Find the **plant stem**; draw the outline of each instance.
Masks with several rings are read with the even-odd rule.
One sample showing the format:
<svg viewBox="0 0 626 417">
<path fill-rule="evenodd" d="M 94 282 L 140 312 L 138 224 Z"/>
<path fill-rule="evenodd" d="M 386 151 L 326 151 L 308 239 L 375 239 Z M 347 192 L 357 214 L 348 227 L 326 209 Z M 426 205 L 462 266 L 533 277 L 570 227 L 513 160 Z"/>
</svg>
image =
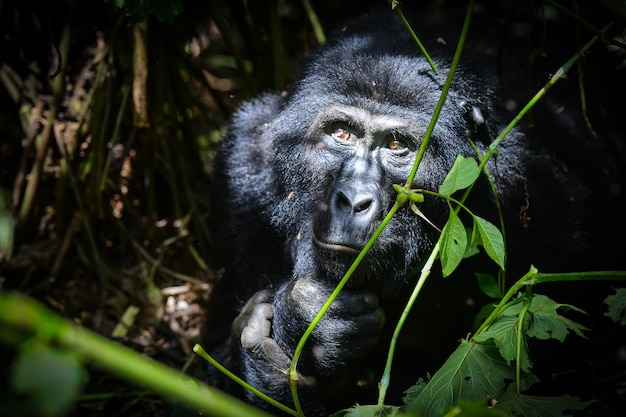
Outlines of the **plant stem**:
<svg viewBox="0 0 626 417">
<path fill-rule="evenodd" d="M 148 358 L 131 349 L 109 340 L 104 337 L 60 317 L 32 299 L 16 293 L 1 293 L 0 298 L 0 339 L 18 346 L 23 343 L 33 340 L 55 348 L 66 349 L 77 354 L 83 362 L 151 390 L 165 397 L 176 398 L 180 403 L 214 416 L 233 416 L 270 417 L 262 411 L 163 364 Z"/>
<path fill-rule="evenodd" d="M 516 394 L 519 396 L 521 392 L 521 362 L 522 344 L 524 343 L 523 328 L 524 320 L 532 301 L 532 286 L 528 286 L 523 297 L 522 304 L 523 302 L 518 318 L 517 336 L 516 357 Z"/>
<path fill-rule="evenodd" d="M 300 416 L 304 416 L 299 400 L 297 392 L 297 385 L 298 375 L 296 369 L 299 358 L 301 355 L 305 344 L 313 330 L 324 315 L 332 303 L 345 285 L 380 234 L 401 206 L 401 203 L 396 202 L 382 222 L 368 241 L 339 283 L 337 285 L 326 302 L 306 330 L 300 340 L 297 346 L 288 371 L 289 384 L 295 407 Z"/>
<path fill-rule="evenodd" d="M 380 381 L 379 392 L 378 405 L 384 405 L 386 394 L 390 381 L 391 368 L 396 345 L 399 335 L 408 316 L 426 280 L 430 274 L 432 266 L 438 256 L 440 245 L 441 234 L 427 261 L 421 271 L 420 277 L 414 288 L 414 289 L 397 324 L 393 334 L 388 352 L 387 359 L 384 371 Z"/>
<path fill-rule="evenodd" d="M 199 344 L 193 346 L 193 351 L 219 370 L 221 372 L 229 378 L 237 383 L 245 389 L 250 391 L 257 396 L 270 404 L 286 413 L 294 416 L 298 416 L 298 412 L 277 401 L 273 398 L 262 392 L 239 377 L 223 366 L 206 352 Z"/>
<path fill-rule="evenodd" d="M 461 33 L 450 68 L 436 107 L 419 149 L 413 166 L 406 183 L 406 187 L 410 189 L 422 158 L 426 150 L 433 131 L 444 104 L 463 50 L 473 11 L 474 1 L 471 0 L 468 5 Z M 430 275 L 431 268 L 439 253 L 441 234 L 438 240 L 421 272 L 420 277 L 406 305 L 394 331 L 388 352 L 385 368 L 379 386 L 379 392 L 378 405 L 384 404 L 387 390 L 389 385 L 392 362 L 398 337 L 409 313 L 426 280 Z M 404 18 L 399 8 L 396 6 L 395 10 L 408 28 L 422 50 L 423 47 Z M 430 57 L 426 55 L 434 70 L 438 74 L 434 64 L 430 61 Z"/>
<path fill-rule="evenodd" d="M 531 266 L 530 270 L 515 283 L 502 298 L 498 304 L 487 318 L 476 331 L 475 334 L 479 334 L 488 328 L 495 320 L 499 314 L 509 306 L 509 302 L 518 291 L 525 285 L 532 285 L 535 283 L 533 279 L 538 272 L 538 270 L 533 266 Z"/>
<path fill-rule="evenodd" d="M 581 272 L 559 273 L 537 273 L 533 278 L 534 283 L 554 282 L 571 281 L 587 281 L 626 280 L 626 271 L 592 271 L 590 272 Z"/>
<path fill-rule="evenodd" d="M 412 169 L 407 179 L 406 185 L 410 188 L 416 175 L 420 163 L 426 151 L 439 116 L 442 110 L 462 53 L 468 30 L 474 5 L 474 0 L 471 0 L 468 5 L 462 30 L 447 76 L 436 106 L 428 126 L 426 130 Z"/>
</svg>

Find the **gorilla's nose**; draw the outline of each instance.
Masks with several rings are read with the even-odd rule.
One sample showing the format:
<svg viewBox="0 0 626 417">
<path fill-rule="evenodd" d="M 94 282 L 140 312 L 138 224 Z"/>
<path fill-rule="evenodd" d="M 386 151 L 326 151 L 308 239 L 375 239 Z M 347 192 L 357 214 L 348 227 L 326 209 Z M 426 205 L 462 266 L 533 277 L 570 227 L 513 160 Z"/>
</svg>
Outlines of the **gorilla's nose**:
<svg viewBox="0 0 626 417">
<path fill-rule="evenodd" d="M 374 196 L 372 193 L 364 193 L 350 192 L 342 190 L 338 190 L 334 196 L 334 208 L 337 212 L 352 215 L 366 215 L 369 210 L 375 205 Z"/>
<path fill-rule="evenodd" d="M 379 203 L 375 192 L 364 187 L 358 187 L 343 185 L 334 190 L 331 196 L 329 204 L 330 215 L 331 219 L 335 219 L 346 226 L 353 227 L 359 229 L 367 229 L 377 216 Z"/>
</svg>

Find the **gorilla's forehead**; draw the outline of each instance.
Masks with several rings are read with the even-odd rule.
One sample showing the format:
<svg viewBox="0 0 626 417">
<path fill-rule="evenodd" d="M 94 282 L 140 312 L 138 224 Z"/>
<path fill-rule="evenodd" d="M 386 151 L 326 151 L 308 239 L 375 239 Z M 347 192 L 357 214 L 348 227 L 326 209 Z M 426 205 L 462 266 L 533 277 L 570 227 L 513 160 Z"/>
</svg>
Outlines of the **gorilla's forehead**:
<svg viewBox="0 0 626 417">
<path fill-rule="evenodd" d="M 378 111 L 364 107 L 340 104 L 335 104 L 324 109 L 318 113 L 313 124 L 313 127 L 317 126 L 321 127 L 337 121 L 345 122 L 351 125 L 356 126 L 367 131 L 383 131 L 400 130 L 405 131 L 410 129 L 413 124 L 411 120 L 400 115 L 389 112 L 389 106 L 386 112 Z"/>
</svg>

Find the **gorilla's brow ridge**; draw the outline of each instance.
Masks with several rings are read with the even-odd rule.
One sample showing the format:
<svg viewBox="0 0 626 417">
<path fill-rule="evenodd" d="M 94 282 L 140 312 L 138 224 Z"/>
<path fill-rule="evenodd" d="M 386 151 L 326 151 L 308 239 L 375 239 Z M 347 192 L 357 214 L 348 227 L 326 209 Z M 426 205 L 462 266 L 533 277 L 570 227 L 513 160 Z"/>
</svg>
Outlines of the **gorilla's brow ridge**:
<svg viewBox="0 0 626 417">
<path fill-rule="evenodd" d="M 357 136 L 361 136 L 366 132 L 390 132 L 401 133 L 413 137 L 419 137 L 419 132 L 415 125 L 414 121 L 395 115 L 375 112 L 361 107 L 344 105 L 333 105 L 319 112 L 308 132 L 309 137 L 315 137 L 318 132 L 334 122 L 343 122 L 355 128 Z"/>
</svg>

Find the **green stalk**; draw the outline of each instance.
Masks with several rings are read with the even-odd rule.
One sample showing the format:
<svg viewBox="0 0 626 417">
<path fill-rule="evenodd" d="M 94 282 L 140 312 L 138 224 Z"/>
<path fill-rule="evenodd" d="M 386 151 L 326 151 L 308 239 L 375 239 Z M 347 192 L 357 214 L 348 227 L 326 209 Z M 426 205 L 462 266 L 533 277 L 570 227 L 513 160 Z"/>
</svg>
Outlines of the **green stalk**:
<svg viewBox="0 0 626 417">
<path fill-rule="evenodd" d="M 463 50 L 464 45 L 469 27 L 472 12 L 475 0 L 471 0 L 468 6 L 463 26 L 457 47 L 454 54 L 446 80 L 429 124 L 426 130 L 412 169 L 407 179 L 406 185 L 409 189 L 416 175 L 420 163 L 426 151 L 436 124 L 446 99 Z"/>
<path fill-rule="evenodd" d="M 223 366 L 206 352 L 198 343 L 193 347 L 193 351 L 204 359 L 229 378 L 244 388 L 250 391 L 255 395 L 277 408 L 286 413 L 294 416 L 298 416 L 298 412 L 277 401 L 273 398 L 262 392 L 239 377 Z"/>
<path fill-rule="evenodd" d="M 350 278 L 362 260 L 373 245 L 382 231 L 401 206 L 401 203 L 396 202 L 382 222 L 368 241 L 348 270 L 341 280 L 337 285 L 320 311 L 308 327 L 301 338 L 297 346 L 288 371 L 289 380 L 289 384 L 295 407 L 299 415 L 304 416 L 299 400 L 297 392 L 297 388 L 298 374 L 296 370 L 297 364 L 305 345 L 313 330 L 325 314 L 328 309 Z"/>
<path fill-rule="evenodd" d="M 405 17 L 398 3 L 393 0 L 388 0 L 393 10 L 399 18 L 414 41 L 418 46 L 421 52 L 427 60 L 435 74 L 439 76 L 439 72 L 434 62 L 428 53 L 426 49 L 414 31 Z"/>
<path fill-rule="evenodd" d="M 462 53 L 469 28 L 474 4 L 474 0 L 471 0 L 468 5 L 459 41 L 443 88 L 440 97 L 421 144 L 413 166 L 406 183 L 406 187 L 410 188 L 418 169 L 420 163 L 427 148 L 433 131 L 446 99 L 456 71 Z M 426 280 L 430 275 L 430 270 L 439 253 L 441 235 L 435 246 L 432 250 L 413 291 L 394 330 L 388 353 L 385 368 L 379 386 L 379 393 L 378 404 L 382 405 L 385 399 L 387 389 L 389 384 L 392 364 L 398 337 L 409 313 Z"/>
<path fill-rule="evenodd" d="M 593 271 L 589 272 L 554 273 L 537 273 L 533 278 L 534 283 L 554 282 L 573 281 L 587 281 L 626 280 L 626 271 Z"/>
<path fill-rule="evenodd" d="M 481 333 L 489 327 L 501 313 L 503 311 L 510 306 L 509 302 L 517 293 L 521 288 L 527 285 L 532 285 L 535 283 L 534 278 L 539 271 L 532 265 L 528 272 L 523 276 L 510 288 L 497 305 L 492 312 L 476 331 L 475 334 L 477 335 Z"/>
<path fill-rule="evenodd" d="M 575 54 L 559 68 L 551 78 L 522 109 L 515 117 L 496 138 L 490 145 L 484 156 L 481 160 L 479 166 L 480 170 L 484 169 L 488 161 L 495 152 L 497 148 L 507 135 L 548 91 L 553 86 L 562 78 L 564 78 L 566 74 L 570 69 L 593 44 L 613 25 L 610 23 L 603 28 L 600 33 L 594 36 Z M 473 187 L 469 186 L 466 190 L 461 201 L 464 201 Z"/>
<path fill-rule="evenodd" d="M 33 340 L 52 347 L 69 350 L 77 354 L 83 362 L 155 392 L 164 397 L 172 397 L 189 407 L 202 411 L 209 415 L 238 417 L 242 416 L 261 417 L 270 417 L 262 411 L 163 364 L 146 357 L 131 349 L 123 346 L 60 317 L 32 299 L 16 293 L 0 293 L 0 339 L 17 346 Z"/>
<path fill-rule="evenodd" d="M 380 381 L 379 390 L 378 405 L 384 405 L 386 394 L 390 381 L 391 368 L 397 341 L 404 324 L 426 280 L 430 274 L 432 266 L 438 255 L 440 246 L 441 236 L 440 237 L 421 271 L 420 277 L 410 297 L 396 326 L 391 340 L 384 371 Z"/>
<path fill-rule="evenodd" d="M 521 392 L 521 362 L 522 344 L 524 343 L 523 328 L 524 319 L 531 305 L 532 299 L 532 286 L 528 286 L 523 297 L 522 306 L 518 318 L 517 335 L 516 358 L 516 393 L 518 397 Z"/>
<path fill-rule="evenodd" d="M 314 10 L 309 0 L 302 0 L 303 9 L 304 8 L 315 35 L 316 41 L 321 45 L 326 43 L 326 37 L 323 29 L 317 15 Z"/>
</svg>

